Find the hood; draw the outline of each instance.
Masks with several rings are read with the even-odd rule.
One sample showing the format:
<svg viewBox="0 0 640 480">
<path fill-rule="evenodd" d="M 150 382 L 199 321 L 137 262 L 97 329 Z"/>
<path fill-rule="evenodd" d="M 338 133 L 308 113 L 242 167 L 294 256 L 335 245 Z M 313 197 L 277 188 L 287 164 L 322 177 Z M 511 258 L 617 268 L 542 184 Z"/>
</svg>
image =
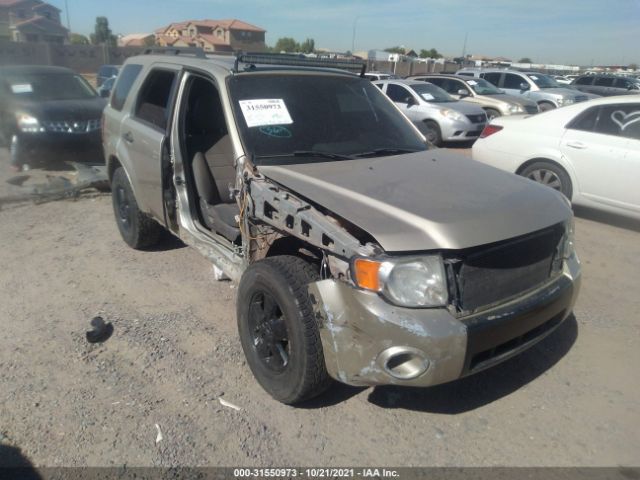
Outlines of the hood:
<svg viewBox="0 0 640 480">
<path fill-rule="evenodd" d="M 326 208 L 371 234 L 386 252 L 400 252 L 442 249 L 461 249 L 499 241 L 536 231 L 568 219 L 571 215 L 570 209 L 559 193 L 531 181 L 441 149 L 436 149 L 412 154 L 365 159 L 280 166 L 259 166 L 260 173 L 294 192 Z"/>
<path fill-rule="evenodd" d="M 55 100 L 39 102 L 15 102 L 13 110 L 17 112 L 23 112 L 32 115 L 41 121 L 81 121 L 92 120 L 101 118 L 102 112 L 106 104 L 106 99 L 98 97 L 88 99 L 70 100 Z"/>
<path fill-rule="evenodd" d="M 566 98 L 584 97 L 585 95 L 584 93 L 577 90 L 566 88 L 559 87 L 557 88 L 547 88 L 541 89 L 538 91 L 545 93 L 556 95 Z"/>
<path fill-rule="evenodd" d="M 457 111 L 463 114 L 468 115 L 476 115 L 485 113 L 483 109 L 477 105 L 468 102 L 462 101 L 458 101 L 454 102 L 444 102 L 440 103 L 436 102 L 430 102 L 431 105 L 434 105 L 440 108 L 449 108 Z"/>
</svg>

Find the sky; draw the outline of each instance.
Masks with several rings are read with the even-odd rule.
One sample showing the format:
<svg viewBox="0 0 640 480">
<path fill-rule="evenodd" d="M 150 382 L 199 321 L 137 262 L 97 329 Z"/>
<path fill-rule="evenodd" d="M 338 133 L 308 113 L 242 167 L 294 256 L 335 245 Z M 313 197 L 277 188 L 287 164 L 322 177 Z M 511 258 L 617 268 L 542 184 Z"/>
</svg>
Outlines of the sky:
<svg viewBox="0 0 640 480">
<path fill-rule="evenodd" d="M 237 18 L 265 29 L 267 45 L 274 45 L 278 38 L 286 36 L 302 41 L 306 38 L 314 38 L 316 47 L 339 51 L 355 50 L 382 49 L 393 46 L 404 46 L 417 50 L 435 48 L 444 55 L 459 56 L 463 53 L 464 39 L 467 34 L 466 54 L 508 57 L 515 61 L 527 56 L 537 63 L 592 65 L 640 63 L 640 0 L 315 0 L 46 0 L 62 10 L 63 21 L 66 25 L 65 3 L 68 7 L 72 31 L 88 35 L 93 30 L 96 16 L 107 16 L 113 33 L 121 34 L 149 32 L 173 22 L 192 19 L 214 19 Z"/>
</svg>

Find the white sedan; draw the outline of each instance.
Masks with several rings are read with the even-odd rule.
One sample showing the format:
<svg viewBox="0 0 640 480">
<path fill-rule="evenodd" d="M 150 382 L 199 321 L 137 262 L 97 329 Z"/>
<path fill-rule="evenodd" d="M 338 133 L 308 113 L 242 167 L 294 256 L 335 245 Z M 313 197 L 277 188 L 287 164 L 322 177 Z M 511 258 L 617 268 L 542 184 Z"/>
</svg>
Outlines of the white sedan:
<svg viewBox="0 0 640 480">
<path fill-rule="evenodd" d="M 640 95 L 602 98 L 531 116 L 507 116 L 495 118 L 484 130 L 473 146 L 472 153 L 474 159 L 492 166 L 518 174 L 544 184 L 561 192 L 576 205 L 582 205 L 640 219 Z"/>
</svg>

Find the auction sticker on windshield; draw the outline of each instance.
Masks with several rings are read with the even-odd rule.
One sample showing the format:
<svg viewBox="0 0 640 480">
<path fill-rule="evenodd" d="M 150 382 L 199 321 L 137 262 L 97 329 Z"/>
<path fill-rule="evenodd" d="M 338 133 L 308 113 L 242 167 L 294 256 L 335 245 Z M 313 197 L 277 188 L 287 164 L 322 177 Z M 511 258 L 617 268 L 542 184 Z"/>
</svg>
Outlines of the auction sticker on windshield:
<svg viewBox="0 0 640 480">
<path fill-rule="evenodd" d="M 293 121 L 283 100 L 284 99 L 255 99 L 251 100 L 240 100 L 239 104 L 248 127 L 253 127 L 275 125 L 292 124 Z"/>
<path fill-rule="evenodd" d="M 31 84 L 15 84 L 11 85 L 11 91 L 15 94 L 32 93 L 33 91 Z"/>
</svg>

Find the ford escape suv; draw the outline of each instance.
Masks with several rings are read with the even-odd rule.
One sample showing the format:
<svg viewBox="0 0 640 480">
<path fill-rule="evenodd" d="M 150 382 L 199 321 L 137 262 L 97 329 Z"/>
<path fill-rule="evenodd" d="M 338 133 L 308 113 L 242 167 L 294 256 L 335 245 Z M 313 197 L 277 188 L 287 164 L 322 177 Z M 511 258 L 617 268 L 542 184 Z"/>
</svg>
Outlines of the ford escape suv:
<svg viewBox="0 0 640 480">
<path fill-rule="evenodd" d="M 571 209 L 562 195 L 538 184 L 430 146 L 421 133 L 381 91 L 364 77 L 362 65 L 351 61 L 304 59 L 289 55 L 247 54 L 234 58 L 166 50 L 127 59 L 105 112 L 103 141 L 111 184 L 115 219 L 124 241 L 136 249 L 157 243 L 162 228 L 172 232 L 213 262 L 218 275 L 238 281 L 237 318 L 240 340 L 250 368 L 261 386 L 279 402 L 295 403 L 319 394 L 335 379 L 346 384 L 427 386 L 447 382 L 482 370 L 523 351 L 553 331 L 571 313 L 580 285 L 580 264 L 574 251 Z"/>
</svg>

